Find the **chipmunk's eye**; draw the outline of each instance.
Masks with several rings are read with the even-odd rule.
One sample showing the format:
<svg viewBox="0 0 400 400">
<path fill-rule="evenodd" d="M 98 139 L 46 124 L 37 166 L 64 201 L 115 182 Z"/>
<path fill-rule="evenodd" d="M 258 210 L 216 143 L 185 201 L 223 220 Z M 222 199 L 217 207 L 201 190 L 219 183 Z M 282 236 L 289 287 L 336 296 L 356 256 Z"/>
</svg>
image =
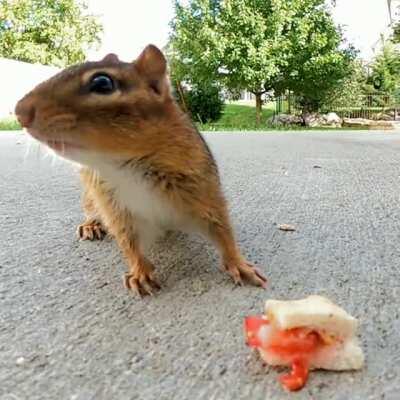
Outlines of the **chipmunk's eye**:
<svg viewBox="0 0 400 400">
<path fill-rule="evenodd" d="M 98 74 L 94 76 L 90 79 L 89 86 L 89 90 L 94 93 L 101 94 L 105 95 L 110 94 L 115 91 L 115 83 L 114 81 L 109 75 L 105 74 Z"/>
</svg>

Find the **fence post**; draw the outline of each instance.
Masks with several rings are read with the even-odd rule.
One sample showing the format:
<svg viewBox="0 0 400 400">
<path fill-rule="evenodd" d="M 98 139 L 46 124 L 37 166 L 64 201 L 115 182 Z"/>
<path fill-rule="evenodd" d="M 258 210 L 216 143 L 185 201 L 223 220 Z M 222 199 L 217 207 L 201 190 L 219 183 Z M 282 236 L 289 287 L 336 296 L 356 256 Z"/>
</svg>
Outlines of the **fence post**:
<svg viewBox="0 0 400 400">
<path fill-rule="evenodd" d="M 281 96 L 277 96 L 279 97 L 276 97 L 275 101 L 276 105 L 276 113 L 277 115 L 281 113 Z"/>
</svg>

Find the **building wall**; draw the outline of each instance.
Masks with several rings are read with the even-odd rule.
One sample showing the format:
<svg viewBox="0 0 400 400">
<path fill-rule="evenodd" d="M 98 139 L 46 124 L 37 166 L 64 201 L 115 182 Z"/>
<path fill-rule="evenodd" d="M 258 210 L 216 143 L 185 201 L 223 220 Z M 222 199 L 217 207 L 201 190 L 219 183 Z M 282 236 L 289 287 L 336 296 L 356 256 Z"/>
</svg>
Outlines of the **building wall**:
<svg viewBox="0 0 400 400">
<path fill-rule="evenodd" d="M 31 64 L 8 59 L 0 58 L 0 85 L 1 89 L 0 102 L 0 118 L 6 117 L 12 114 L 16 103 L 26 93 L 39 83 L 55 74 L 58 70 L 57 68 L 45 66 L 37 64 Z"/>
</svg>

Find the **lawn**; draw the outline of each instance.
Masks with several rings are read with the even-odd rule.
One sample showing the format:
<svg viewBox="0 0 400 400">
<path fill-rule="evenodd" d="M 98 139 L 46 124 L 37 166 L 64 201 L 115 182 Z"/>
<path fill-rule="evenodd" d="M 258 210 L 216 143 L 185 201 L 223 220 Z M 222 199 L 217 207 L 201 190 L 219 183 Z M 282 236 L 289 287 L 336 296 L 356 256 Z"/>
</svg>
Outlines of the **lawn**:
<svg viewBox="0 0 400 400">
<path fill-rule="evenodd" d="M 216 122 L 203 124 L 197 123 L 199 131 L 275 131 L 280 130 L 289 131 L 312 131 L 316 130 L 321 131 L 356 130 L 368 130 L 368 127 L 358 127 L 352 128 L 344 127 L 340 128 L 326 127 L 317 127 L 313 128 L 304 126 L 274 126 L 268 124 L 268 119 L 274 115 L 275 103 L 268 103 L 262 107 L 262 117 L 260 125 L 256 125 L 256 113 L 255 106 L 234 104 L 227 103 L 224 108 L 222 117 Z"/>
<path fill-rule="evenodd" d="M 201 131 L 235 130 L 263 130 L 268 129 L 267 122 L 268 119 L 273 116 L 273 104 L 268 104 L 263 107 L 261 123 L 257 127 L 256 120 L 256 112 L 255 107 L 244 105 L 230 104 L 226 104 L 221 118 L 216 122 L 197 125 Z"/>
<path fill-rule="evenodd" d="M 21 126 L 20 125 L 14 117 L 9 117 L 1 119 L 0 120 L 0 131 L 15 130 L 21 130 Z"/>
<path fill-rule="evenodd" d="M 256 124 L 256 114 L 255 107 L 244 105 L 226 104 L 224 108 L 223 114 L 220 120 L 214 123 L 204 124 L 199 124 L 198 126 L 200 130 L 205 131 L 230 130 L 263 130 L 267 129 L 267 121 L 273 114 L 273 104 L 268 104 L 263 107 L 262 114 L 262 121 L 258 128 Z M 10 117 L 8 118 L 0 119 L 0 130 L 17 130 L 22 129 L 14 117 Z"/>
<path fill-rule="evenodd" d="M 224 108 L 222 117 L 217 122 L 202 124 L 197 124 L 200 131 L 248 131 L 259 130 L 259 131 L 272 130 L 339 130 L 344 128 L 318 128 L 294 127 L 276 127 L 268 125 L 267 121 L 274 115 L 274 103 L 270 103 L 263 106 L 262 113 L 262 117 L 260 125 L 256 125 L 256 111 L 254 106 L 234 104 L 227 103 Z M 14 117 L 8 117 L 6 118 L 0 119 L 0 131 L 15 130 L 19 130 L 22 128 Z"/>
</svg>

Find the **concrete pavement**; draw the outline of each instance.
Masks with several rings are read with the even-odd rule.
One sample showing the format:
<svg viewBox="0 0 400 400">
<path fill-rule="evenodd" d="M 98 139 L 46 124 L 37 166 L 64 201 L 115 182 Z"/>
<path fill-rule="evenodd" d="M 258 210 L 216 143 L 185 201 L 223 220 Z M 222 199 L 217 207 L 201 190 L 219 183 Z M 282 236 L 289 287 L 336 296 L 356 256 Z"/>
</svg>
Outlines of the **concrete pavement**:
<svg viewBox="0 0 400 400">
<path fill-rule="evenodd" d="M 214 249 L 198 237 L 172 234 L 153 248 L 151 256 L 163 288 L 155 297 L 141 300 L 131 296 L 123 289 L 121 277 L 125 267 L 116 245 L 108 239 L 103 242 L 77 242 L 74 229 L 81 221 L 79 181 L 72 167 L 61 161 L 54 162 L 33 151 L 26 157 L 26 138 L 22 133 L 0 133 L 0 400 L 179 399 L 267 399 L 394 400 L 400 398 L 400 208 L 400 134 L 371 132 L 219 133 L 205 135 L 219 164 L 234 223 L 243 252 L 268 275 L 269 285 L 266 291 L 251 287 L 235 288 L 229 277 L 218 270 L 218 259 Z M 244 345 L 242 322 L 244 315 L 261 312 L 266 298 L 299 299 L 309 294 L 325 294 L 360 319 L 362 344 L 367 356 L 366 369 L 355 373 L 313 372 L 305 390 L 294 394 L 286 394 L 275 380 L 282 370 L 268 368 Z M 276 226 L 283 223 L 295 224 L 297 232 L 280 232 Z"/>
</svg>

